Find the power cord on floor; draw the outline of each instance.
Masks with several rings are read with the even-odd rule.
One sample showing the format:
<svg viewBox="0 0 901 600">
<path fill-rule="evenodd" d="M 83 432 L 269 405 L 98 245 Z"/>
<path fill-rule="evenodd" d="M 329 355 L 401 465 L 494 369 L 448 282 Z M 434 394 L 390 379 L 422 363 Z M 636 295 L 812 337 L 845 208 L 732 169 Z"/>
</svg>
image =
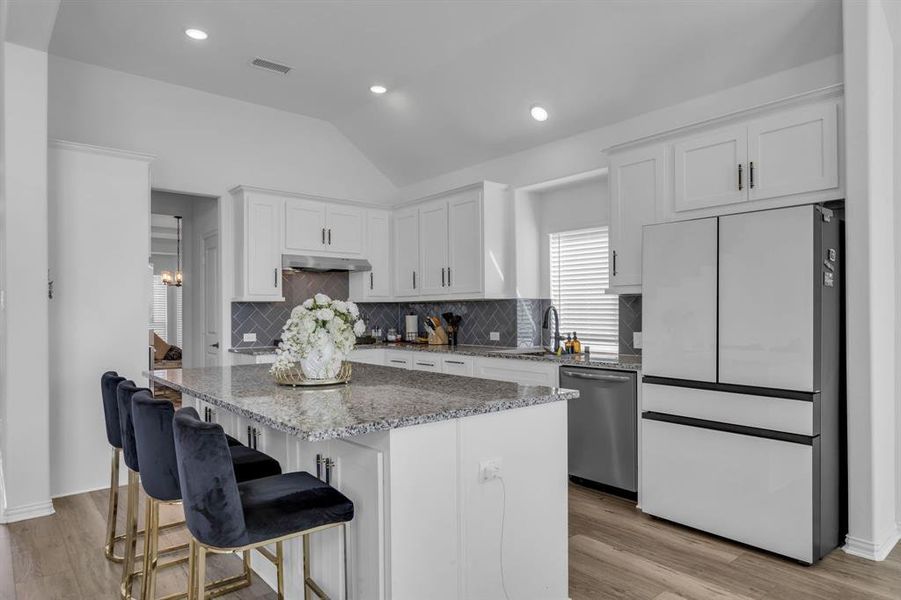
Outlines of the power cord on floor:
<svg viewBox="0 0 901 600">
<path fill-rule="evenodd" d="M 505 599 L 510 600 L 510 597 L 507 590 L 505 579 L 504 556 L 504 540 L 505 526 L 506 504 L 506 490 L 505 483 L 502 477 L 498 475 L 497 480 L 500 482 L 502 490 L 502 507 L 501 526 L 499 550 L 499 556 L 501 576 L 501 583 Z"/>
</svg>

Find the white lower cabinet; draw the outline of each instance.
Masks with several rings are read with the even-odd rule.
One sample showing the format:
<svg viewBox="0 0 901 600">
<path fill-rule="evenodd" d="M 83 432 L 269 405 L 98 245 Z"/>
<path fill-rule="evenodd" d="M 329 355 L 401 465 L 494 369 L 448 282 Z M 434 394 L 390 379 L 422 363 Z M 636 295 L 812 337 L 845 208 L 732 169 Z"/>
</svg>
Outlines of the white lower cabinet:
<svg viewBox="0 0 901 600">
<path fill-rule="evenodd" d="M 358 348 L 351 351 L 349 358 L 350 361 L 367 364 L 380 365 L 385 365 L 385 350 L 378 348 Z"/>
<path fill-rule="evenodd" d="M 440 355 L 429 353 L 419 353 L 414 355 L 412 361 L 412 370 L 432 372 L 442 372 L 442 359 Z"/>
<path fill-rule="evenodd" d="M 251 355 L 240 353 L 232 353 L 232 364 L 237 365 L 262 364 L 270 364 L 275 362 L 277 356 L 273 351 L 272 353 Z"/>
<path fill-rule="evenodd" d="M 442 358 L 442 372 L 447 374 L 472 377 L 474 372 L 474 360 L 472 357 L 458 356 L 446 356 Z"/>
<path fill-rule="evenodd" d="M 474 377 L 512 382 L 524 385 L 537 385 L 554 387 L 558 386 L 559 378 L 559 367 L 558 363 L 534 361 L 479 357 L 474 366 Z"/>
<path fill-rule="evenodd" d="M 813 561 L 814 447 L 806 444 L 654 420 L 644 418 L 642 428 L 642 467 L 641 472 L 642 510 L 647 513 L 809 563 Z"/>
<path fill-rule="evenodd" d="M 385 353 L 385 366 L 407 369 L 412 369 L 413 361 L 413 352 L 409 351 L 391 350 L 387 350 Z"/>
</svg>

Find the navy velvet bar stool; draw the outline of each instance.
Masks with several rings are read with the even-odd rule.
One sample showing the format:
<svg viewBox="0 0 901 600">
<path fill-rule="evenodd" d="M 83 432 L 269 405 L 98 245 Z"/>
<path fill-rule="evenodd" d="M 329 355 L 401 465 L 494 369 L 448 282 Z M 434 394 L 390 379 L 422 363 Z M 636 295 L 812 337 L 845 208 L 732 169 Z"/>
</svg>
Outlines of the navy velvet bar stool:
<svg viewBox="0 0 901 600">
<path fill-rule="evenodd" d="M 116 388 L 125 378 L 120 376 L 114 371 L 107 371 L 101 375 L 101 394 L 104 413 L 106 434 L 112 451 L 111 461 L 110 482 L 108 501 L 107 529 L 104 550 L 106 558 L 117 563 L 123 561 L 123 556 L 114 554 L 116 541 L 125 540 L 125 535 L 116 535 L 116 524 L 118 512 L 119 474 L 120 469 L 119 465 L 122 446 Z"/>
<path fill-rule="evenodd" d="M 132 396 L 131 409 L 138 463 L 140 467 L 141 482 L 147 496 L 145 525 L 146 529 L 144 551 L 142 600 L 154 599 L 158 554 L 159 524 L 159 505 L 181 503 L 182 498 L 177 465 L 173 429 L 174 405 L 169 401 L 154 398 L 148 391 L 141 390 Z M 229 441 L 227 447 L 237 481 L 246 481 L 281 474 L 281 468 L 276 460 L 261 452 Z M 216 596 L 251 585 L 250 553 L 248 549 L 244 554 L 244 574 L 209 583 L 208 589 L 215 589 Z M 184 408 L 185 412 L 199 418 L 194 408 Z M 167 596 L 168 600 L 188 594 Z"/>
<path fill-rule="evenodd" d="M 310 534 L 340 525 L 346 534 L 346 524 L 352 520 L 354 513 L 353 503 L 336 489 L 306 472 L 294 472 L 240 483 L 236 480 L 224 432 L 219 424 L 202 422 L 193 411 L 182 409 L 177 412 L 173 423 L 178 470 L 187 526 L 192 536 L 190 557 L 189 600 L 200 600 L 204 597 L 206 553 L 227 553 L 257 549 L 277 567 L 278 600 L 284 599 L 284 562 L 283 541 L 303 536 L 303 562 L 304 596 L 308 600 L 314 592 L 318 598 L 328 598 L 310 575 Z M 274 556 L 262 546 L 275 544 L 276 552 Z"/>
</svg>

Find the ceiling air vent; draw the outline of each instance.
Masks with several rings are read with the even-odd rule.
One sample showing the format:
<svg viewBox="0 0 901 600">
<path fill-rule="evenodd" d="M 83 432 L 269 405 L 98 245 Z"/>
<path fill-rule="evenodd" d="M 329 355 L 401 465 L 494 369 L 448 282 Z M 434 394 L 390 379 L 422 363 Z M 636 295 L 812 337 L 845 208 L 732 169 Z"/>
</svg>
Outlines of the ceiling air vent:
<svg viewBox="0 0 901 600">
<path fill-rule="evenodd" d="M 251 65 L 257 68 L 278 74 L 285 75 L 293 69 L 291 67 L 258 57 L 251 61 Z"/>
</svg>

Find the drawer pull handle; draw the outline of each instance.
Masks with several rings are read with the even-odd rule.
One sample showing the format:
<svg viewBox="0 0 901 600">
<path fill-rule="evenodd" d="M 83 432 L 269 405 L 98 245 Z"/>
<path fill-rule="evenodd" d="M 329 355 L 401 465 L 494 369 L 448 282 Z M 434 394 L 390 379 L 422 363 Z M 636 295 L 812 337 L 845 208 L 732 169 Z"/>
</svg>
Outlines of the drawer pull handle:
<svg viewBox="0 0 901 600">
<path fill-rule="evenodd" d="M 462 361 L 452 360 L 447 360 L 444 362 L 451 364 L 463 365 L 466 364 Z"/>
</svg>

